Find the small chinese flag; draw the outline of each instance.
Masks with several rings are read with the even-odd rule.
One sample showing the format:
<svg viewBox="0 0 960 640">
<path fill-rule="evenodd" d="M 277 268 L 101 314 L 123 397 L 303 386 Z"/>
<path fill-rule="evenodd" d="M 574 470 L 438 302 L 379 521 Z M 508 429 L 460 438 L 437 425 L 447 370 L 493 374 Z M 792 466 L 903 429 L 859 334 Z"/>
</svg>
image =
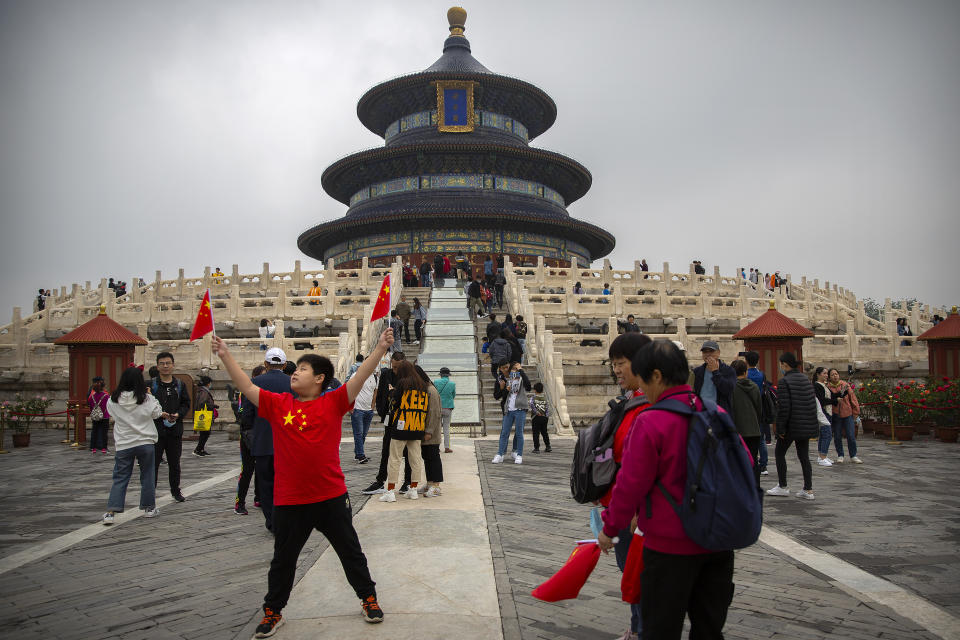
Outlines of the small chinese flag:
<svg viewBox="0 0 960 640">
<path fill-rule="evenodd" d="M 375 321 L 388 315 L 390 310 L 390 274 L 387 274 L 384 279 L 371 315 L 371 322 Z"/>
<path fill-rule="evenodd" d="M 214 331 L 214 323 L 210 301 L 209 288 L 205 294 L 202 302 L 190 336 L 190 341 L 200 338 L 206 334 Z"/>
</svg>

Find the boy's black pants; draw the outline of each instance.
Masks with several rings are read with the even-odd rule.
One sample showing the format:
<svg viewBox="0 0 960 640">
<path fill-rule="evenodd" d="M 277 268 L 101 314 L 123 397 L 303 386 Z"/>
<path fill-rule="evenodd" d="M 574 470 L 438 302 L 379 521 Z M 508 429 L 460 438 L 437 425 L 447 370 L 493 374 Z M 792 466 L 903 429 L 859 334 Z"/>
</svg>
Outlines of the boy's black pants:
<svg viewBox="0 0 960 640">
<path fill-rule="evenodd" d="M 533 416 L 532 421 L 532 430 L 533 434 L 534 450 L 539 450 L 540 446 L 540 437 L 542 437 L 546 448 L 550 448 L 550 440 L 547 430 L 548 420 L 548 416 Z"/>
<path fill-rule="evenodd" d="M 263 604 L 275 611 L 281 611 L 286 605 L 293 586 L 298 557 L 313 529 L 320 531 L 328 540 L 339 558 L 347 579 L 358 597 L 363 600 L 375 593 L 375 583 L 372 579 L 356 532 L 352 524 L 352 512 L 348 493 L 317 503 L 298 505 L 278 505 L 274 507 L 273 522 L 275 535 L 274 552 L 268 575 L 268 591 Z"/>
<path fill-rule="evenodd" d="M 641 604 L 643 637 L 661 640 L 681 640 L 685 615 L 689 616 L 691 625 L 689 640 L 723 640 L 722 631 L 733 595 L 734 552 L 727 551 L 690 555 L 669 554 L 643 548 L 642 597 Z"/>
</svg>

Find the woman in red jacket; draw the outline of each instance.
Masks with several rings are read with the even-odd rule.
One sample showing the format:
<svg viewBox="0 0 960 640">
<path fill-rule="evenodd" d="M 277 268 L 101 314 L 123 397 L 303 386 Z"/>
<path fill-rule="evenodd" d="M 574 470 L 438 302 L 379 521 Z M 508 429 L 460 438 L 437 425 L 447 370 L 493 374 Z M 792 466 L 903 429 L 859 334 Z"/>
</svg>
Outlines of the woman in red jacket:
<svg viewBox="0 0 960 640">
<path fill-rule="evenodd" d="M 609 507 L 602 514 L 604 526 L 598 541 L 604 552 L 613 546 L 612 539 L 637 516 L 637 526 L 644 534 L 641 613 L 643 636 L 659 640 L 681 638 L 685 616 L 689 615 L 691 626 L 690 636 L 698 638 L 722 638 L 722 630 L 733 594 L 734 551 L 714 552 L 699 546 L 688 537 L 677 514 L 656 486 L 658 481 L 677 502 L 683 497 L 686 478 L 686 460 L 688 417 L 652 408 L 639 413 L 630 433 Z M 657 340 L 639 349 L 632 362 L 632 371 L 640 380 L 640 388 L 653 403 L 669 397 L 692 403 L 698 412 L 704 409 L 702 403 L 687 383 L 688 365 L 685 355 L 671 341 Z"/>
</svg>

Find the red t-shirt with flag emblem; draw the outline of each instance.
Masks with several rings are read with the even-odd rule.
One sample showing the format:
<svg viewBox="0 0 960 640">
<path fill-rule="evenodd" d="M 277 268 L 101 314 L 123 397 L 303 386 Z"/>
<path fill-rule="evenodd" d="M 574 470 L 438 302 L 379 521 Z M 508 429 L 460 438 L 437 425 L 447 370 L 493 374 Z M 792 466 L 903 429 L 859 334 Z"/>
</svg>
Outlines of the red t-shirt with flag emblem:
<svg viewBox="0 0 960 640">
<path fill-rule="evenodd" d="M 274 448 L 274 505 L 311 504 L 340 496 L 347 492 L 339 457 L 342 417 L 353 405 L 348 399 L 346 384 L 314 400 L 302 402 L 287 393 L 275 393 L 260 389 L 258 415 L 268 420 L 272 428 Z"/>
</svg>

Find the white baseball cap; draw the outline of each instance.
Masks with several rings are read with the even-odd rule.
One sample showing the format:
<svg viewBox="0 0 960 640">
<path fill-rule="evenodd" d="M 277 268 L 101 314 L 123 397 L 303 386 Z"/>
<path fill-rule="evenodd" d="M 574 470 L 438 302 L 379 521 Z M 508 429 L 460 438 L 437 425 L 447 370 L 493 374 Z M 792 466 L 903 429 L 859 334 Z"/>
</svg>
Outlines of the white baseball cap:
<svg viewBox="0 0 960 640">
<path fill-rule="evenodd" d="M 283 350 L 279 348 L 276 347 L 268 349 L 265 356 L 265 362 L 272 364 L 279 364 L 281 365 L 286 363 L 287 359 Z"/>
</svg>

